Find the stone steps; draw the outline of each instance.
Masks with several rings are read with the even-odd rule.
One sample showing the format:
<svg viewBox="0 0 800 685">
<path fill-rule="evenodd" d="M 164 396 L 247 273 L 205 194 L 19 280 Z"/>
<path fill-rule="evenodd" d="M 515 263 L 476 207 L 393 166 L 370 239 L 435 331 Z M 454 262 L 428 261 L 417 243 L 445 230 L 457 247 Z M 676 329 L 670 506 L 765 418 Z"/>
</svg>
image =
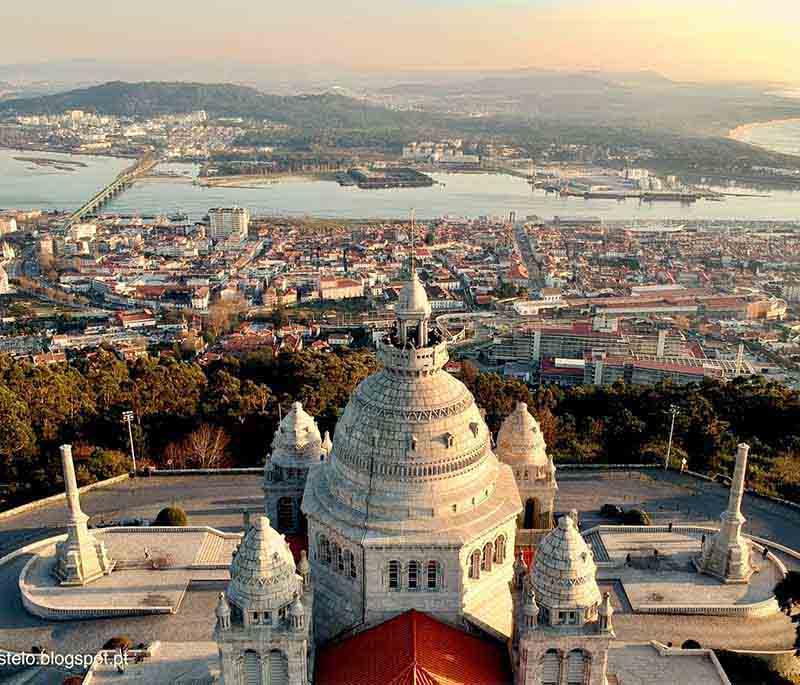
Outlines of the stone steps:
<svg viewBox="0 0 800 685">
<path fill-rule="evenodd" d="M 593 532 L 586 536 L 586 541 L 592 551 L 595 562 L 606 562 L 611 561 L 601 536 L 598 532 Z"/>
<path fill-rule="evenodd" d="M 225 542 L 224 538 L 207 532 L 200 546 L 193 562 L 193 566 L 218 566 L 221 562 L 221 557 Z M 223 565 L 227 566 L 227 562 Z"/>
</svg>

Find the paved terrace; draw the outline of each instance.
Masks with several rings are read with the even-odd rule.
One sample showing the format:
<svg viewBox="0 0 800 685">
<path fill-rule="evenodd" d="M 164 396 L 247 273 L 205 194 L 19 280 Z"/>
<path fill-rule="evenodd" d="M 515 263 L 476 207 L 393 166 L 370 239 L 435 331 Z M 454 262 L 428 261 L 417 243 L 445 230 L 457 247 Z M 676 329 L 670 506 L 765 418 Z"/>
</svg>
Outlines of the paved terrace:
<svg viewBox="0 0 800 685">
<path fill-rule="evenodd" d="M 772 606 L 763 613 L 778 611 L 777 604 L 768 602 L 773 596 L 773 588 L 783 574 L 772 560 L 763 559 L 758 552 L 754 552 L 753 560 L 757 570 L 747 584 L 724 584 L 709 576 L 697 573 L 691 561 L 700 554 L 701 533 L 645 533 L 619 533 L 604 530 L 600 535 L 613 568 L 599 568 L 598 579 L 616 579 L 621 582 L 634 611 L 647 606 L 670 605 L 684 607 L 718 607 L 736 605 L 754 605 L 767 602 Z M 654 555 L 654 550 L 658 550 L 658 559 Z M 630 554 L 630 564 L 625 563 Z"/>
<path fill-rule="evenodd" d="M 24 556 L 0 568 L 0 648 L 28 651 L 33 644 L 60 651 L 96 651 L 112 635 L 127 634 L 135 643 L 153 640 L 211 641 L 217 593 L 224 587 L 224 581 L 191 582 L 178 614 L 56 623 L 37 619 L 23 610 L 17 587 L 19 573 L 30 556 Z M 82 495 L 82 507 L 93 521 L 138 517 L 153 518 L 163 506 L 176 504 L 186 509 L 191 525 L 206 525 L 228 532 L 241 532 L 243 507 L 258 510 L 262 505 L 261 479 L 255 475 L 199 477 L 160 477 L 127 482 Z M 635 474 L 564 471 L 559 474 L 558 510 L 564 512 L 574 508 L 580 512 L 582 528 L 605 522 L 596 513 L 604 502 L 641 507 L 653 513 L 656 523 L 690 523 L 707 524 L 715 522 L 727 503 L 727 488 L 699 482 L 686 476 L 659 473 L 643 478 Z M 615 617 L 616 633 L 621 640 L 657 640 L 678 645 L 691 637 L 705 646 L 763 649 L 789 649 L 794 641 L 794 625 L 783 615 L 760 620 L 722 617 L 635 615 L 614 595 L 619 612 Z M 779 541 L 789 547 L 800 549 L 800 512 L 747 495 L 742 508 L 748 520 L 747 532 Z M 65 504 L 59 503 L 9 519 L 0 520 L 0 554 L 5 554 L 35 540 L 64 532 Z M 787 559 L 783 561 L 799 569 L 800 563 Z"/>
<path fill-rule="evenodd" d="M 228 581 L 233 550 L 240 540 L 237 535 L 225 538 L 214 532 L 182 528 L 170 530 L 141 528 L 132 529 L 111 529 L 96 531 L 95 535 L 106 543 L 107 550 L 116 563 L 114 572 L 82 587 L 66 587 L 59 585 L 52 575 L 56 560 L 56 546 L 52 545 L 36 551 L 37 560 L 29 566 L 22 581 L 30 600 L 47 618 L 58 618 L 48 612 L 80 614 L 103 614 L 104 610 L 111 609 L 120 613 L 163 613 L 178 610 L 187 587 L 193 581 Z M 145 552 L 153 559 L 166 561 L 167 568 L 156 570 L 145 560 Z"/>
</svg>

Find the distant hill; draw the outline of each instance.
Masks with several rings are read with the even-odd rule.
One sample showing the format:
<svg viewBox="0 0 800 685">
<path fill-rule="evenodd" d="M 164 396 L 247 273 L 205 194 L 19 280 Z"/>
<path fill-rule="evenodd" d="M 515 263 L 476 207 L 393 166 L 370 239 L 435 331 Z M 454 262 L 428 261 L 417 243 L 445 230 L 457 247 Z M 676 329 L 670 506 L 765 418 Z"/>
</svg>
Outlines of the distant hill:
<svg viewBox="0 0 800 685">
<path fill-rule="evenodd" d="M 0 102 L 0 111 L 12 111 L 18 113 L 59 113 L 73 108 L 109 115 L 146 117 L 163 114 L 205 110 L 212 116 L 265 118 L 299 127 L 305 126 L 330 128 L 393 127 L 409 124 L 409 115 L 333 93 L 315 95 L 279 96 L 266 94 L 254 88 L 237 85 L 172 82 L 145 82 L 133 83 L 117 81 L 46 96 L 14 99 Z"/>
</svg>

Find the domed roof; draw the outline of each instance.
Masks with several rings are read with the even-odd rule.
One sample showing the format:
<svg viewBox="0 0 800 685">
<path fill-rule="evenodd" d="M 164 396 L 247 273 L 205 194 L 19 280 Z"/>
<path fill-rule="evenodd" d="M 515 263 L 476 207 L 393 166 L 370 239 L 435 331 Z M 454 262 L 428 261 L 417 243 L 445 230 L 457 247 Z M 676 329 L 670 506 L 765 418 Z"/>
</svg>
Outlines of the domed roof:
<svg viewBox="0 0 800 685">
<path fill-rule="evenodd" d="M 399 317 L 406 316 L 420 316 L 429 317 L 432 311 L 426 291 L 417 274 L 416 271 L 412 271 L 411 277 L 403 286 L 399 294 L 396 306 L 396 312 Z"/>
<path fill-rule="evenodd" d="M 538 466 L 549 466 L 549 460 L 546 453 L 546 445 L 538 423 L 528 410 L 527 404 L 519 401 L 513 412 L 504 420 L 498 433 L 496 453 L 501 460 L 511 465 L 524 464 Z"/>
<path fill-rule="evenodd" d="M 300 402 L 294 402 L 290 411 L 282 420 L 273 439 L 270 460 L 273 464 L 284 466 L 296 466 L 298 462 L 305 462 L 318 463 L 323 450 L 320 432 L 313 417 L 304 410 Z"/>
<path fill-rule="evenodd" d="M 565 610 L 586 609 L 597 606 L 602 599 L 596 580 L 596 566 L 591 552 L 579 530 L 572 516 L 563 516 L 559 521 L 557 527 L 543 538 L 538 547 L 531 572 L 531 576 L 538 604 L 551 610 Z"/>
<path fill-rule="evenodd" d="M 302 508 L 307 515 L 336 520 L 328 525 L 352 527 L 354 535 L 363 534 L 365 528 L 395 535 L 449 531 L 459 539 L 469 538 L 480 530 L 481 520 L 497 522 L 517 514 L 522 507 L 511 469 L 499 463 L 491 448 L 491 435 L 467 387 L 443 369 L 449 358 L 446 344 L 435 335 L 421 338 L 424 344 L 407 346 L 396 333 L 410 320 L 426 321 L 431 311 L 427 296 L 412 266 L 411 280 L 404 286 L 396 312 L 396 329 L 377 344 L 377 357 L 384 367 L 358 384 L 336 426 L 330 458 L 320 467 L 309 473 Z"/>
<path fill-rule="evenodd" d="M 295 570 L 295 563 L 291 552 L 283 536 L 272 528 L 266 516 L 260 516 L 247 532 L 234 557 L 230 567 L 231 578 L 227 591 L 228 600 L 243 610 L 261 611 L 274 610 L 285 606 L 291 602 L 296 594 L 301 591 L 301 581 Z"/>
</svg>

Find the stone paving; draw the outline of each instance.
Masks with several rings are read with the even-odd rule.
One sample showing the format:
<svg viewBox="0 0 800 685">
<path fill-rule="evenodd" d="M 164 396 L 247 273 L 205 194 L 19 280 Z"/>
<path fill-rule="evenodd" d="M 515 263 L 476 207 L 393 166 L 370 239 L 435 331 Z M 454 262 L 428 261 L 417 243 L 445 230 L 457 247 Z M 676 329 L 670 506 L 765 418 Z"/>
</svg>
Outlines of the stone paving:
<svg viewBox="0 0 800 685">
<path fill-rule="evenodd" d="M 134 659 L 129 659 L 123 673 L 119 673 L 113 662 L 96 667 L 92 681 L 94 685 L 103 685 L 107 683 L 117 685 L 124 685 L 150 683 L 159 683 L 175 685 L 211 685 L 220 671 L 217 643 L 208 641 L 191 643 L 177 642 L 162 642 L 152 656 L 138 662 Z"/>
<path fill-rule="evenodd" d="M 96 531 L 97 537 L 105 541 L 111 557 L 116 560 L 119 569 L 83 587 L 63 587 L 52 577 L 52 569 L 55 562 L 55 545 L 37 551 L 37 561 L 33 563 L 24 579 L 25 586 L 32 600 L 39 606 L 57 610 L 100 611 L 107 608 L 140 611 L 169 609 L 175 611 L 179 606 L 187 586 L 193 580 L 224 581 L 229 578 L 228 567 L 230 563 L 232 547 L 239 540 L 229 540 L 201 531 L 149 532 L 144 528 L 130 532 L 118 529 Z M 194 568 L 194 562 L 203 550 L 210 538 L 221 542 L 212 546 L 213 555 L 209 560 L 222 567 L 204 566 Z M 153 560 L 168 559 L 169 567 L 158 570 L 146 567 L 145 550 Z M 222 553 L 227 553 L 227 558 L 222 558 Z"/>
<path fill-rule="evenodd" d="M 661 655 L 656 648 L 648 644 L 623 644 L 612 642 L 608 655 L 608 673 L 616 676 L 620 685 L 650 685 L 654 683 L 668 683 L 672 685 L 704 685 L 721 682 L 718 672 L 709 656 L 702 652 L 682 655 Z"/>
<path fill-rule="evenodd" d="M 724 584 L 714 578 L 697 573 L 692 566 L 692 559 L 700 550 L 700 534 L 666 533 L 629 533 L 621 534 L 605 531 L 600 534 L 614 568 L 600 568 L 598 579 L 620 579 L 634 611 L 643 605 L 712 606 L 727 606 L 758 603 L 773 597 L 773 589 L 781 575 L 776 565 L 756 555 L 755 563 L 759 570 L 747 584 Z M 631 554 L 631 566 L 625 565 L 627 554 Z M 654 560 L 654 549 L 659 551 L 658 562 Z"/>
</svg>

